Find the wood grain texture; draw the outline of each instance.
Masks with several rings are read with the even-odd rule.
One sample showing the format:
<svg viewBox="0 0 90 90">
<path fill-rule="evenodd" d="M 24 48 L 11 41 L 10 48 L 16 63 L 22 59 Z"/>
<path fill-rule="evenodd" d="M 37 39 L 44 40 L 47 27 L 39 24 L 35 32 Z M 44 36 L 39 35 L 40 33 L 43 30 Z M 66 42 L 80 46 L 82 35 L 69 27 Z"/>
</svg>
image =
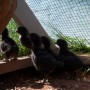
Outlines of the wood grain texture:
<svg viewBox="0 0 90 90">
<path fill-rule="evenodd" d="M 8 23 L 9 21 L 13 16 L 13 14 L 16 8 L 17 4 L 17 0 L 0 0 L 0 34 L 2 32 Z"/>
</svg>

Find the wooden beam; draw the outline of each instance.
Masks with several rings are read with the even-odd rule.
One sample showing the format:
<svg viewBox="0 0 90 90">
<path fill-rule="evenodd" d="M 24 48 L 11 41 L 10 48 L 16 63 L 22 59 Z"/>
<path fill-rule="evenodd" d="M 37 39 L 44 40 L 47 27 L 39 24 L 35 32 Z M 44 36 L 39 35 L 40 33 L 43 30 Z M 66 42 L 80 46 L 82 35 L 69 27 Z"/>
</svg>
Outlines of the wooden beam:
<svg viewBox="0 0 90 90">
<path fill-rule="evenodd" d="M 3 74 L 14 71 L 26 68 L 32 66 L 33 66 L 32 62 L 30 58 L 31 57 L 25 56 L 26 57 L 17 58 L 19 59 L 14 61 L 8 62 L 7 63 L 2 61 L 1 59 L 0 63 L 0 75 Z M 79 57 L 81 57 L 83 62 L 87 64 L 88 65 L 90 65 L 90 56 L 86 55 L 79 55 Z"/>
<path fill-rule="evenodd" d="M 18 24 L 18 21 L 20 26 L 20 24 L 25 26 L 25 28 L 26 26 L 30 33 L 33 32 L 40 34 L 38 35 L 43 35 L 48 36 L 48 35 L 44 29 L 35 16 L 25 1 L 26 0 L 17 0 L 17 7 L 15 12 L 14 15 L 15 18 L 14 18 L 17 22 Z"/>
<path fill-rule="evenodd" d="M 14 71 L 18 70 L 29 67 L 33 65 L 31 59 L 28 57 L 21 57 L 23 58 L 18 58 L 18 60 L 7 62 L 7 63 L 2 61 L 1 59 L 0 63 L 0 74 L 2 74 Z"/>
<path fill-rule="evenodd" d="M 5 28 L 9 21 L 13 16 L 13 14 L 16 8 L 17 4 L 17 0 L 0 0 L 0 35 Z"/>
</svg>

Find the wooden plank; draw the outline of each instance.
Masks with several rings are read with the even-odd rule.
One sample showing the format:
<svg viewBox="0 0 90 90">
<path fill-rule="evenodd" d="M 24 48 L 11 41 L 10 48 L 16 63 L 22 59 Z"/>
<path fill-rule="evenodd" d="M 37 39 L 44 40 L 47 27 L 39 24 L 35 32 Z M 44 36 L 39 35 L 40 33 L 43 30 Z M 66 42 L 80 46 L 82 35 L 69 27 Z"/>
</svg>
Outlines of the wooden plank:
<svg viewBox="0 0 90 90">
<path fill-rule="evenodd" d="M 1 59 L 0 63 L 0 74 L 2 74 L 14 71 L 18 70 L 29 67 L 33 65 L 31 59 L 28 57 L 21 57 L 23 58 L 18 58 L 18 60 L 7 62 L 7 63 L 2 61 Z"/>
<path fill-rule="evenodd" d="M 28 67 L 33 66 L 31 59 L 29 56 L 24 56 L 26 57 L 19 57 L 18 60 L 7 62 L 7 63 L 2 61 L 1 59 L 0 63 L 0 75 L 6 73 L 18 70 L 23 69 Z M 90 56 L 86 55 L 79 55 L 82 59 L 83 62 L 90 65 Z"/>
<path fill-rule="evenodd" d="M 83 54 L 79 55 L 79 56 L 85 64 L 90 65 L 90 55 L 88 54 Z"/>
</svg>

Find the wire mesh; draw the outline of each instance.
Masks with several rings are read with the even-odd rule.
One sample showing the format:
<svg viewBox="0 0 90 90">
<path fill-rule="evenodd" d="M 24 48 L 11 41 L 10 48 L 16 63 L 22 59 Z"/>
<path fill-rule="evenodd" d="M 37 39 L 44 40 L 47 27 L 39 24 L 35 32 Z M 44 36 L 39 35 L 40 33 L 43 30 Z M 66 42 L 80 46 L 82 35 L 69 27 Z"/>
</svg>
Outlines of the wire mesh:
<svg viewBox="0 0 90 90">
<path fill-rule="evenodd" d="M 65 36 L 69 36 L 68 37 L 83 39 L 89 43 L 90 39 L 90 0 L 25 0 L 28 5 L 35 15 L 39 21 L 46 31 L 51 37 L 52 38 L 57 39 L 56 35 L 57 33 L 61 33 Z"/>
</svg>

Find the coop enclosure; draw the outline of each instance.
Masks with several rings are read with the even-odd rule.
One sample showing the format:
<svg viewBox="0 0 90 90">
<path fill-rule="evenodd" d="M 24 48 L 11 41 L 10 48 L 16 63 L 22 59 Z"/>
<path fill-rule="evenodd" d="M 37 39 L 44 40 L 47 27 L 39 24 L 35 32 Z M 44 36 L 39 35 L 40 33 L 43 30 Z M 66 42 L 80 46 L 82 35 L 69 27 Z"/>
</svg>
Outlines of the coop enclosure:
<svg viewBox="0 0 90 90">
<path fill-rule="evenodd" d="M 25 0 L 28 5 L 31 9 L 41 24 L 49 35 L 50 36 L 55 39 L 57 39 L 59 37 L 63 36 L 67 38 L 78 38 L 78 40 L 83 40 L 85 44 L 90 45 L 90 0 Z"/>
</svg>

